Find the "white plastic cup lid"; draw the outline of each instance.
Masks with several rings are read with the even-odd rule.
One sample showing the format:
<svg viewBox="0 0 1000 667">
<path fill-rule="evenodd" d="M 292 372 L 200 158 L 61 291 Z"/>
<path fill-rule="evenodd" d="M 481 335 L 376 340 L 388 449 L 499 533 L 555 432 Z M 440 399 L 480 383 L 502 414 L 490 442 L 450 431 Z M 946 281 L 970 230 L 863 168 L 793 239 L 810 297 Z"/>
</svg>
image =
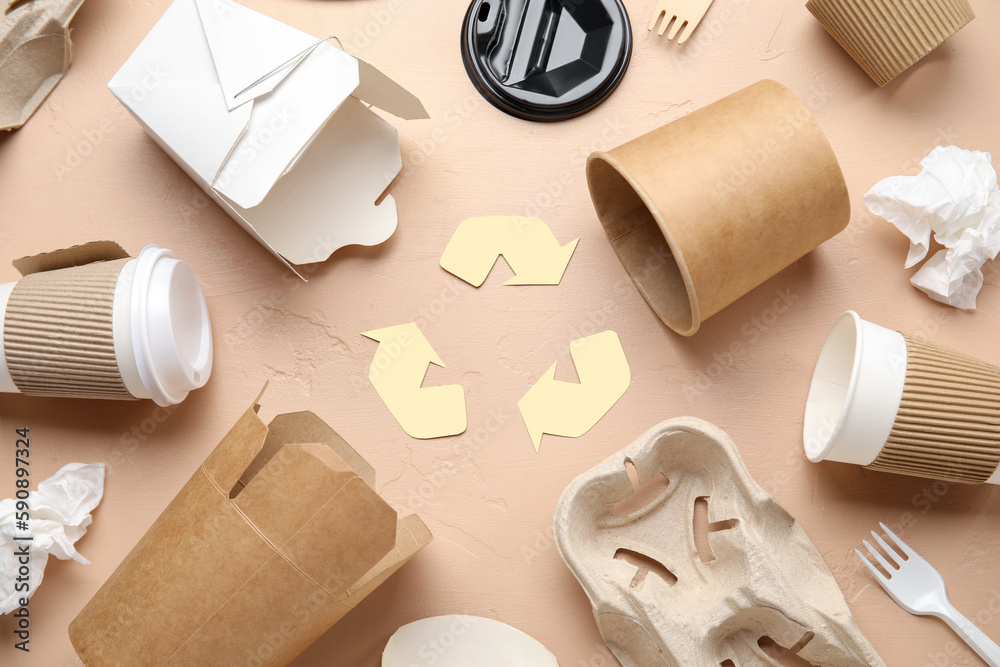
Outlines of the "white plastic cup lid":
<svg viewBox="0 0 1000 667">
<path fill-rule="evenodd" d="M 905 340 L 901 334 L 863 320 L 855 311 L 847 311 L 836 322 L 827 337 L 816 365 L 806 403 L 803 436 L 806 455 L 813 462 L 829 460 L 868 466 L 877 458 L 889 436 L 899 408 L 905 381 L 907 353 Z"/>
<path fill-rule="evenodd" d="M 147 245 L 138 256 L 132 286 L 130 315 L 132 346 L 139 375 L 152 400 L 163 407 L 182 402 L 191 390 L 202 387 L 209 380 L 213 358 L 212 336 L 206 301 L 199 282 L 192 269 L 172 252 L 156 245 Z"/>
</svg>

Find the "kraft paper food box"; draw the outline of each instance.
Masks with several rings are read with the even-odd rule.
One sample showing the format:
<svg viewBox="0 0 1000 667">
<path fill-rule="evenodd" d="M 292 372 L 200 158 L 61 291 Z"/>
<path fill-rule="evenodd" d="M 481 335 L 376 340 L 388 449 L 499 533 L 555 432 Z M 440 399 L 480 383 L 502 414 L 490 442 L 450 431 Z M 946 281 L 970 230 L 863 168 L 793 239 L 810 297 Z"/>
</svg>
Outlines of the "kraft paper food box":
<svg viewBox="0 0 1000 667">
<path fill-rule="evenodd" d="M 374 469 L 323 421 L 311 412 L 278 415 L 267 426 L 259 419 L 255 401 L 68 628 L 72 643 L 85 665 L 283 665 L 291 661 L 431 540 L 431 533 L 415 514 L 397 520 L 395 511 L 374 491 Z"/>
</svg>

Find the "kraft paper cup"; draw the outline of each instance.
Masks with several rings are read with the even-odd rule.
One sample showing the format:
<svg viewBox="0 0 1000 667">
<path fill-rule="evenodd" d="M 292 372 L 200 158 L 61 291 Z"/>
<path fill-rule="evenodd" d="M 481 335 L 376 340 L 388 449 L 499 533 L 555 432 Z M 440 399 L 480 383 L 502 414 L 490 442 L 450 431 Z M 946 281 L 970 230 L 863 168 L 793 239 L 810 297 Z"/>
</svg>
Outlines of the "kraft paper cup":
<svg viewBox="0 0 1000 667">
<path fill-rule="evenodd" d="M 851 215 L 847 186 L 833 150 L 812 114 L 787 88 L 766 79 L 608 152 L 594 152 L 587 161 L 587 178 L 596 212 L 615 251 L 639 291 L 665 324 L 682 335 L 694 335 L 701 323 L 844 229 Z"/>
<path fill-rule="evenodd" d="M 976 17 L 967 0 L 808 0 L 806 7 L 841 46 L 879 86 L 884 86 L 919 60 Z"/>
<path fill-rule="evenodd" d="M 17 282 L 0 285 L 0 329 L 3 333 L 0 360 L 0 391 L 36 395 L 114 399 L 150 399 L 164 407 L 182 402 L 190 390 L 202 387 L 209 379 L 213 357 L 211 329 L 203 292 L 192 270 L 171 251 L 150 244 L 135 258 L 96 262 L 74 267 L 29 274 Z"/>
<path fill-rule="evenodd" d="M 864 321 L 852 310 L 839 317 L 825 341 L 814 372 L 806 404 L 804 423 L 804 450 L 811 461 L 833 460 L 865 466 L 872 469 L 957 482 L 1000 484 L 1000 368 L 943 347 Z"/>
</svg>

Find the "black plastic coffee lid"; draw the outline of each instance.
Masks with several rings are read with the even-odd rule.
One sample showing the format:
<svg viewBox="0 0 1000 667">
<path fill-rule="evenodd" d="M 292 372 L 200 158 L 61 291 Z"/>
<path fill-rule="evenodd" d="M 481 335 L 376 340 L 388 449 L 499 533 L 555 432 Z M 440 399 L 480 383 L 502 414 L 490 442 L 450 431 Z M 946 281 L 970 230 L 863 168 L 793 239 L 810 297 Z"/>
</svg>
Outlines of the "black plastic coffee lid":
<svg viewBox="0 0 1000 667">
<path fill-rule="evenodd" d="M 462 51 L 464 64 L 477 90 L 496 107 L 514 116 L 535 121 L 559 121 L 581 115 L 601 103 L 619 84 L 629 64 L 632 46 L 632 34 L 626 9 L 620 0 L 474 0 L 467 13 L 463 27 Z"/>
</svg>

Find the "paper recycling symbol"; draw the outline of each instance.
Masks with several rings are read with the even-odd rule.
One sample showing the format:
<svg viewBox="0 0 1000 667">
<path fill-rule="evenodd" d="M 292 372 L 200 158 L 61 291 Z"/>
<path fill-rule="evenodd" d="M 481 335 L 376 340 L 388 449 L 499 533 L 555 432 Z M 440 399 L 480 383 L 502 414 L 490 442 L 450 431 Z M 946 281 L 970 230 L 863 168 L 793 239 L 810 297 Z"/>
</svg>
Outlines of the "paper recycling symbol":
<svg viewBox="0 0 1000 667">
<path fill-rule="evenodd" d="M 570 352 L 581 382 L 575 383 L 554 380 L 557 363 L 553 363 L 545 373 L 517 403 L 537 453 L 543 433 L 569 437 L 579 437 L 591 429 L 621 397 L 630 385 L 630 369 L 618 336 L 613 330 L 574 340 L 570 345 Z"/>
<path fill-rule="evenodd" d="M 460 434 L 466 430 L 467 424 L 464 390 L 461 384 L 421 388 L 429 364 L 445 365 L 415 323 L 409 323 L 367 332 L 361 334 L 380 343 L 369 371 L 369 378 L 379 395 L 406 433 L 414 438 L 425 439 Z"/>
<path fill-rule="evenodd" d="M 618 401 L 630 385 L 631 372 L 618 335 L 609 330 L 572 341 L 570 351 L 580 382 L 576 383 L 555 380 L 555 362 L 517 403 L 537 453 L 544 433 L 577 438 L 590 430 Z M 409 323 L 370 331 L 362 334 L 380 343 L 369 370 L 369 378 L 380 397 L 403 429 L 411 437 L 424 439 L 456 435 L 466 431 L 467 423 L 464 389 L 461 385 L 421 387 L 429 364 L 446 366 L 416 324 Z M 544 222 L 535 218 L 494 216 L 468 219 L 459 225 L 446 247 L 440 265 L 449 272 L 477 287 L 482 285 L 501 254 L 516 274 L 505 285 L 559 285 L 579 238 L 562 247 Z"/>
<path fill-rule="evenodd" d="M 536 218 L 496 216 L 468 219 L 459 225 L 445 249 L 440 262 L 444 269 L 476 287 L 481 286 L 501 254 L 516 274 L 504 285 L 558 285 L 578 243 L 578 238 L 561 247 L 553 234 L 542 220 Z"/>
</svg>

